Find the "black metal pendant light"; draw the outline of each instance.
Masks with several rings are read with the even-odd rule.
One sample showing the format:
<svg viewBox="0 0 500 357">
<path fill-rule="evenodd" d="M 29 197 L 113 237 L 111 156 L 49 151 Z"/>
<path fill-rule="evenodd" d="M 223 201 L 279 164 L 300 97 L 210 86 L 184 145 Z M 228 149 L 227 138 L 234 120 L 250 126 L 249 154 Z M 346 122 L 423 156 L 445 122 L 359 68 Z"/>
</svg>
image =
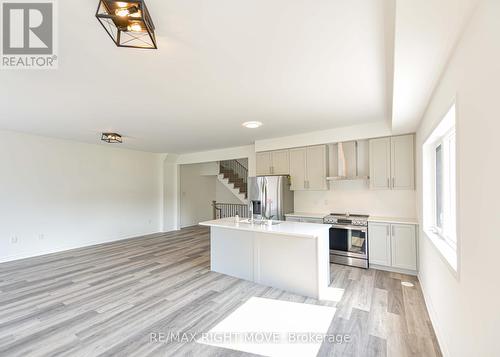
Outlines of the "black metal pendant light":
<svg viewBox="0 0 500 357">
<path fill-rule="evenodd" d="M 101 140 L 106 142 L 109 143 L 122 143 L 122 137 L 120 134 L 114 133 L 102 133 L 101 138 Z"/>
<path fill-rule="evenodd" d="M 149 49 L 157 49 L 155 34 L 154 32 L 155 28 L 148 10 L 143 0 L 123 0 L 119 1 L 109 0 L 100 0 L 96 15 L 97 18 L 117 46 L 122 47 Z"/>
</svg>

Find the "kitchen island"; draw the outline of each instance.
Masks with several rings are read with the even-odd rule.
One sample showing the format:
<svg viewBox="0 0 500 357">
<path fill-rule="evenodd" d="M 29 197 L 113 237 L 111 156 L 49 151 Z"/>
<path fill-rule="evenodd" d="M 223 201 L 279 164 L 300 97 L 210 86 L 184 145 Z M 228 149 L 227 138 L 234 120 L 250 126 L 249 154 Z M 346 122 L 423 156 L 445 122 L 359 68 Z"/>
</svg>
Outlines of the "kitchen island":
<svg viewBox="0 0 500 357">
<path fill-rule="evenodd" d="M 325 295 L 330 281 L 329 244 L 329 225 L 293 222 L 254 223 L 243 220 L 236 221 L 234 217 L 199 223 L 200 225 L 210 227 L 211 231 L 211 270 L 228 275 L 285 290 L 294 293 L 318 299 Z"/>
</svg>

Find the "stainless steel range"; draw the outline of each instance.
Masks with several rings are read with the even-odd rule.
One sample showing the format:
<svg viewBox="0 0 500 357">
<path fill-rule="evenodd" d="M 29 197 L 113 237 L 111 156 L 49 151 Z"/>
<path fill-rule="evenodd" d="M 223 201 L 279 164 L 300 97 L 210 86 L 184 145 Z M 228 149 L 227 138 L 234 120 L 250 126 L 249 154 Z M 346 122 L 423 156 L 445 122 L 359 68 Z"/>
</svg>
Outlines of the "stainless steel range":
<svg viewBox="0 0 500 357">
<path fill-rule="evenodd" d="M 329 236 L 330 252 L 330 262 L 334 263 L 359 267 L 368 269 L 368 215 L 351 214 L 347 213 L 343 214 L 332 213 L 324 218 L 323 223 L 331 225 Z"/>
</svg>

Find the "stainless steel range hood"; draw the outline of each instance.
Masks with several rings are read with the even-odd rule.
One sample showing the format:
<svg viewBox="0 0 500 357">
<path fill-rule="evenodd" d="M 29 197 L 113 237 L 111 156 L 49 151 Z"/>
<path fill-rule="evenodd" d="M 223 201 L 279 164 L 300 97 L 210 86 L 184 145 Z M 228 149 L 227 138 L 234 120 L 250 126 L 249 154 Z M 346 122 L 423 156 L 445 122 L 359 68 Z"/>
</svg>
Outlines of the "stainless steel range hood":
<svg viewBox="0 0 500 357">
<path fill-rule="evenodd" d="M 337 144 L 337 171 L 336 175 L 326 178 L 333 181 L 333 180 L 337 181 L 342 180 L 365 180 L 369 179 L 369 176 L 360 173 L 358 164 L 359 158 L 358 141 L 351 141 L 349 142 L 343 142 Z"/>
</svg>

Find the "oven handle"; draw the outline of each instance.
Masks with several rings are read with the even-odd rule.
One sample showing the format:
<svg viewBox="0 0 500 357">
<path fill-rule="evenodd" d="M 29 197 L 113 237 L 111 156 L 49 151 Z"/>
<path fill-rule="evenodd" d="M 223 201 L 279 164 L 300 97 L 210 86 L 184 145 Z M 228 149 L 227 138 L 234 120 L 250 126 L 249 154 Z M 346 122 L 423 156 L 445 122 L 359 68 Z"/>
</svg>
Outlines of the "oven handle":
<svg viewBox="0 0 500 357">
<path fill-rule="evenodd" d="M 350 230 L 355 230 L 360 231 L 366 233 L 367 233 L 367 228 L 365 227 L 356 226 L 344 225 L 331 225 L 331 228 L 336 228 Z"/>
</svg>

